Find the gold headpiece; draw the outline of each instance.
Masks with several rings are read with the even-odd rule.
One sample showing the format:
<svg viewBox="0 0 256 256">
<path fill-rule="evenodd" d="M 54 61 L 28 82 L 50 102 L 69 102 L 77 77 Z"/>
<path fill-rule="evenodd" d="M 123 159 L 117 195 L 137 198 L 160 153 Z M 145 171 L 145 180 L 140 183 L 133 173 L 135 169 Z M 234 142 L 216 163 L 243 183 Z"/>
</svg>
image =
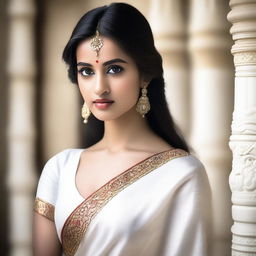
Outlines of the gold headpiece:
<svg viewBox="0 0 256 256">
<path fill-rule="evenodd" d="M 96 56 L 98 57 L 100 49 L 101 49 L 103 45 L 103 41 L 99 36 L 99 32 L 100 31 L 96 30 L 96 34 L 93 38 L 91 44 L 91 48 L 92 46 L 93 51 L 96 51 Z"/>
</svg>

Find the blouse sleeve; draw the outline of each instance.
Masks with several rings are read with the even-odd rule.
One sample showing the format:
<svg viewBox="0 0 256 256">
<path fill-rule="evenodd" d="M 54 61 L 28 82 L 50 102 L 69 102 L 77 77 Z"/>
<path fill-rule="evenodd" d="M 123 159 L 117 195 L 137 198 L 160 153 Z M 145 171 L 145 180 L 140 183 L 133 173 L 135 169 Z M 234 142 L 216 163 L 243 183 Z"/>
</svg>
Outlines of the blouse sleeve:
<svg viewBox="0 0 256 256">
<path fill-rule="evenodd" d="M 34 204 L 34 211 L 35 211 L 41 215 L 45 216 L 47 218 L 52 221 L 54 221 L 54 211 L 57 198 L 58 189 L 59 177 L 59 171 L 60 167 L 59 164 L 60 164 L 58 160 L 60 153 L 48 160 L 48 161 L 45 165 L 41 174 L 38 184 L 36 196 Z"/>
<path fill-rule="evenodd" d="M 194 157 L 192 160 L 192 166 L 188 176 L 177 190 L 174 204 L 176 208 L 172 208 L 172 212 L 169 216 L 169 220 L 167 226 L 167 232 L 164 256 L 171 255 L 202 256 L 209 256 L 211 250 L 210 246 L 211 242 L 212 218 L 212 214 L 211 191 L 206 172 L 202 164 Z M 174 250 L 176 253 L 173 254 Z"/>
</svg>

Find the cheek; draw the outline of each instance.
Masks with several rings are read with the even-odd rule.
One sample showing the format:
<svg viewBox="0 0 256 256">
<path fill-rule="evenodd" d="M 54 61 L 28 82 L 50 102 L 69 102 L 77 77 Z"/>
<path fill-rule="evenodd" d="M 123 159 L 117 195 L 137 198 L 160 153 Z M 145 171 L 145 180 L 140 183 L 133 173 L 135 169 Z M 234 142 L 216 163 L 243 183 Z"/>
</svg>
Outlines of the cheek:
<svg viewBox="0 0 256 256">
<path fill-rule="evenodd" d="M 78 87 L 81 95 L 86 102 L 86 96 L 88 96 L 88 90 L 85 88 L 87 88 L 83 83 L 83 82 L 78 80 Z"/>
<path fill-rule="evenodd" d="M 115 87 L 117 88 L 116 90 L 118 94 L 123 96 L 126 100 L 127 101 L 137 101 L 137 100 L 139 96 L 140 88 L 140 84 L 138 80 L 139 79 L 134 79 L 128 78 L 130 79 L 125 79 L 122 81 L 120 81 L 119 86 Z"/>
<path fill-rule="evenodd" d="M 78 80 L 78 87 L 81 95 L 84 97 L 84 88 Z"/>
</svg>

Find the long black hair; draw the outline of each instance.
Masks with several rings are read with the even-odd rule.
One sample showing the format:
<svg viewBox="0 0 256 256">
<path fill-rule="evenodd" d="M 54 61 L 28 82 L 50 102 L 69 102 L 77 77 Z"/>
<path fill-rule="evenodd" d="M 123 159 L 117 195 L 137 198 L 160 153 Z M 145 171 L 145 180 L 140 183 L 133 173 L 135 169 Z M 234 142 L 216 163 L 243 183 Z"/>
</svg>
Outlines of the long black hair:
<svg viewBox="0 0 256 256">
<path fill-rule="evenodd" d="M 68 76 L 73 83 L 77 84 L 76 49 L 80 42 L 85 40 L 94 36 L 97 29 L 101 35 L 107 37 L 115 41 L 121 49 L 125 51 L 135 62 L 141 75 L 150 82 L 147 88 L 149 100 L 151 105 L 151 109 L 146 116 L 148 124 L 152 130 L 169 144 L 174 147 L 183 149 L 189 151 L 188 146 L 178 130 L 170 114 L 165 96 L 162 59 L 155 47 L 152 32 L 149 24 L 145 17 L 133 6 L 123 3 L 113 3 L 107 6 L 104 6 L 93 9 L 82 16 L 73 31 L 71 37 L 66 46 L 63 52 L 63 59 L 68 66 Z M 85 147 L 93 145 L 103 137 L 104 129 L 104 123 L 91 115 L 86 126 L 86 132 Z"/>
</svg>

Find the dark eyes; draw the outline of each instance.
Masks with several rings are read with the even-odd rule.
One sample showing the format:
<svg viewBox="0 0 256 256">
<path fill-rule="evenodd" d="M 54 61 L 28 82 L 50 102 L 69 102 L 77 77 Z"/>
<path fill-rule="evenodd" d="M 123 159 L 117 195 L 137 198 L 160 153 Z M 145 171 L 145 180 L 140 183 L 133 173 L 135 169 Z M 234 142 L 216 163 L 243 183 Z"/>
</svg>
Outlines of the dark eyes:
<svg viewBox="0 0 256 256">
<path fill-rule="evenodd" d="M 83 76 L 89 76 L 94 74 L 94 73 L 91 68 L 86 68 L 84 67 L 79 70 L 77 71 Z"/>
<path fill-rule="evenodd" d="M 116 65 L 111 65 L 113 66 L 108 67 L 106 71 L 107 74 L 113 74 L 113 75 L 121 73 L 123 70 L 124 69 L 120 66 Z M 91 68 L 87 67 L 84 67 L 77 71 L 81 74 L 81 75 L 87 77 L 95 74 L 93 70 Z"/>
<path fill-rule="evenodd" d="M 112 74 L 117 74 L 123 71 L 123 68 L 122 67 L 117 65 L 112 65 L 114 66 L 110 66 L 107 71 L 107 73 Z"/>
</svg>

